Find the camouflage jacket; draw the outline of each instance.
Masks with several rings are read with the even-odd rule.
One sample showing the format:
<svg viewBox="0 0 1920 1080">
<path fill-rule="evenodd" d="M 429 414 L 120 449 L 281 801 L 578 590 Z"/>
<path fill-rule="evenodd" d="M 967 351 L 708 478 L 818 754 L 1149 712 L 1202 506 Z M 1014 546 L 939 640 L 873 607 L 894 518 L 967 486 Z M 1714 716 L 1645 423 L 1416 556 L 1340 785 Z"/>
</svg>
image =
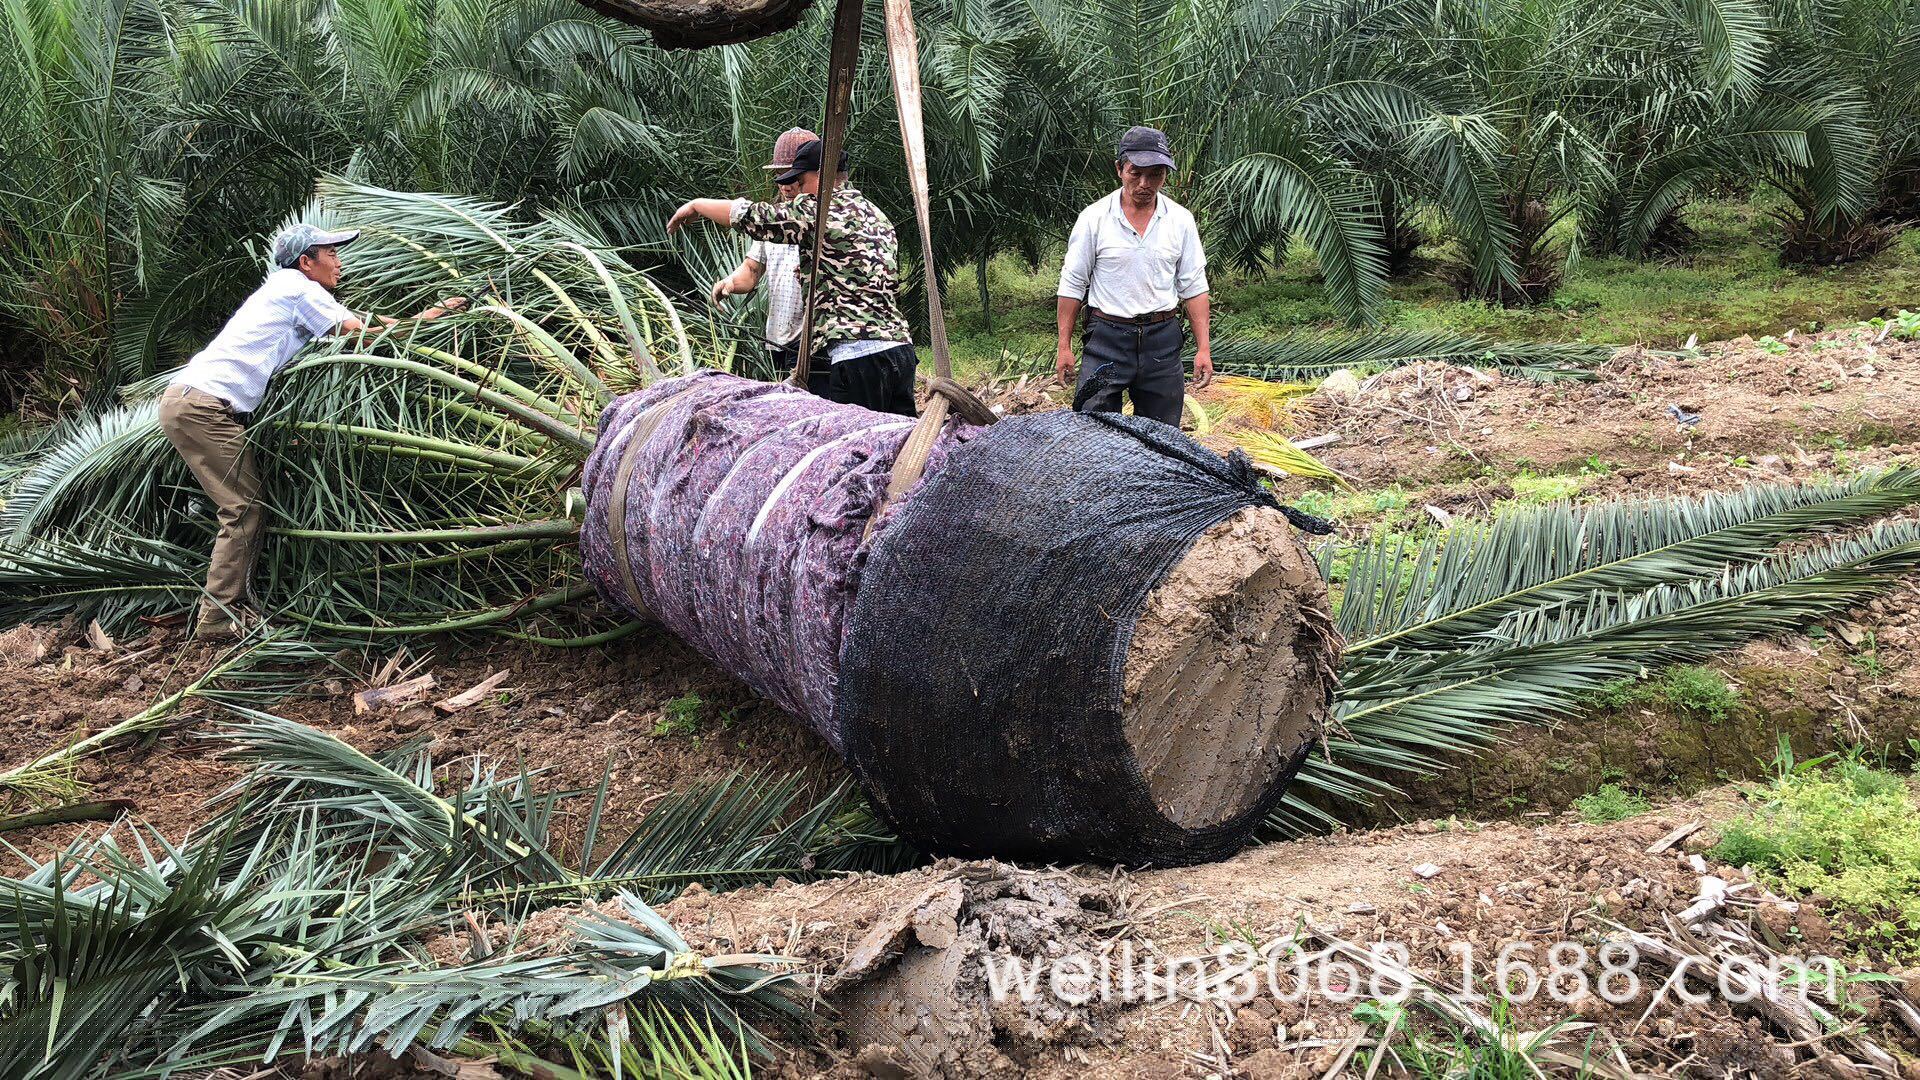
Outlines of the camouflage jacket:
<svg viewBox="0 0 1920 1080">
<path fill-rule="evenodd" d="M 820 293 L 815 306 L 813 343 L 816 354 L 836 344 L 856 340 L 911 341 L 910 330 L 898 302 L 898 242 L 895 230 L 887 216 L 851 184 L 839 184 L 834 191 L 819 279 Z M 756 240 L 797 245 L 801 252 L 799 275 L 805 284 L 817 199 L 805 194 L 785 203 L 749 202 L 735 210 L 733 226 Z"/>
</svg>

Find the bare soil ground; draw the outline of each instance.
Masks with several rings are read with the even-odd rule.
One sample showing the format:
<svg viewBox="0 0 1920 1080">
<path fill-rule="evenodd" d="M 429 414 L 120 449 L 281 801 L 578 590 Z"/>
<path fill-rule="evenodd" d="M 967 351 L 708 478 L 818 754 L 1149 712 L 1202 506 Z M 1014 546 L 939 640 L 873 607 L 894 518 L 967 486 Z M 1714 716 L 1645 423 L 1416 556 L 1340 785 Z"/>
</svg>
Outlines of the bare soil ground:
<svg viewBox="0 0 1920 1080">
<path fill-rule="evenodd" d="M 737 771 L 801 772 L 824 792 L 845 774 L 832 752 L 809 731 L 701 659 L 665 631 L 645 630 L 607 647 L 566 651 L 515 643 L 412 658 L 438 685 L 416 699 L 358 714 L 353 695 L 369 686 L 392 653 L 335 658 L 341 666 L 318 669 L 302 693 L 275 706 L 274 713 L 328 732 L 367 752 L 379 752 L 427 733 L 441 773 L 465 775 L 476 758 L 510 769 L 541 769 L 541 784 L 554 789 L 593 789 L 611 764 L 606 835 L 624 835 L 617 825 L 637 823 L 651 801 L 691 780 Z M 65 745 L 138 711 L 204 672 L 217 654 L 164 630 L 106 651 L 93 648 L 78 631 L 20 626 L 0 637 L 0 714 L 10 718 L 0 730 L 0 754 L 11 765 Z M 75 779 L 99 796 L 131 799 L 140 818 L 175 839 L 203 817 L 202 806 L 240 776 L 202 733 L 226 717 L 217 709 L 189 707 L 167 732 L 83 761 Z M 64 845 L 84 826 L 49 826 L 10 834 L 9 839 L 37 858 Z M 431 707 L 503 671 L 510 674 L 480 702 L 445 716 Z"/>
<path fill-rule="evenodd" d="M 1902 747 L 1920 732 L 1920 582 L 1907 581 L 1819 633 L 1756 643 L 1718 662 L 1742 695 L 1736 714 L 1712 726 L 1651 704 L 1513 732 L 1506 743 L 1410 789 L 1408 800 L 1375 813 L 1369 831 L 1258 848 L 1214 867 L 1135 873 L 943 863 L 905 874 L 685 894 L 665 910 L 694 944 L 713 953 L 765 948 L 798 958 L 817 974 L 838 1026 L 826 1048 L 792 1047 L 782 1072 L 892 1075 L 929 1066 L 952 1073 L 1131 1076 L 1320 1076 L 1339 1063 L 1361 1075 L 1381 1023 L 1362 1024 L 1337 993 L 1227 1006 L 1205 1001 L 1014 1005 L 991 1001 L 984 963 L 1132 949 L 1142 962 L 1204 952 L 1237 937 L 1265 944 L 1294 929 L 1358 943 L 1403 942 L 1415 970 L 1458 983 L 1460 943 L 1474 942 L 1476 977 L 1483 985 L 1502 943 L 1592 939 L 1604 917 L 1663 937 L 1712 876 L 1738 888 L 1741 872 L 1691 862 L 1740 802 L 1728 781 L 1758 773 L 1783 735 L 1802 755 L 1844 744 Z M 1626 350 L 1589 382 L 1545 383 L 1429 365 L 1384 374 L 1342 394 L 1317 394 L 1288 413 L 1288 435 L 1340 434 L 1319 456 L 1364 488 L 1398 484 L 1410 506 L 1473 516 L 1516 496 L 1516 475 L 1579 475 L 1578 498 L 1725 490 L 1762 480 L 1811 480 L 1904 461 L 1920 441 L 1920 348 L 1846 330 L 1772 345 L 1739 339 L 1683 356 Z M 612 758 L 615 773 L 602 836 L 622 835 L 658 797 L 693 778 L 736 769 L 802 770 L 823 789 L 845 773 L 818 739 L 661 632 L 645 632 L 599 649 L 560 651 L 518 644 L 444 651 L 419 662 L 438 685 L 417 701 L 357 714 L 352 695 L 376 682 L 391 653 L 343 656 L 275 710 L 373 752 L 427 734 L 441 767 L 464 772 L 474 758 L 541 769 L 551 787 L 591 787 Z M 1768 1011 L 1653 996 L 1665 974 L 1651 959 L 1639 971 L 1652 985 L 1625 1004 L 1535 998 L 1518 1006 L 1517 1027 L 1538 1031 L 1572 1019 L 1552 1037 L 1567 1054 L 1591 1046 L 1640 1074 L 1702 1076 L 1862 1075 L 1840 1060 L 1869 1060 L 1860 1043 L 1920 1055 L 1897 991 L 1920 992 L 1915 976 L 1856 989 L 1853 1034 L 1809 1037 Z M 100 648 L 78 627 L 20 627 L 0 635 L 0 765 L 12 766 L 134 713 L 204 670 L 212 655 L 165 629 Z M 142 820 L 177 838 L 238 773 L 200 736 L 218 715 L 189 709 L 169 729 L 88 760 L 73 778 L 101 797 L 129 798 Z M 1752 938 L 1777 951 L 1858 951 L 1849 925 L 1830 921 L 1818 897 L 1796 907 L 1747 888 L 1703 921 L 1723 943 Z M 1613 826 L 1580 826 L 1562 810 L 1604 779 L 1659 795 L 1661 809 Z M 1058 406 L 1058 395 L 1041 384 L 1008 383 L 988 394 L 1011 413 Z M 60 825 L 7 834 L 27 853 L 43 857 L 93 825 Z M 510 674 L 478 703 L 446 716 L 428 706 L 503 671 Z M 1699 820 L 1703 829 L 1666 852 L 1646 850 L 1673 827 Z M 1415 1008 L 1404 1023 L 1439 1024 Z"/>
<path fill-rule="evenodd" d="M 1532 825 L 1443 821 L 1264 846 L 1208 867 L 1128 873 L 1090 868 L 1023 870 L 999 864 L 945 861 L 907 874 L 685 895 L 662 909 L 696 946 L 714 953 L 765 949 L 796 957 L 816 974 L 837 1014 L 831 1046 L 787 1063 L 797 1074 L 851 1061 L 881 1076 L 893 1068 L 955 1075 L 1319 1077 L 1344 1059 L 1359 1075 L 1383 1024 L 1355 1018 L 1355 1004 L 1397 988 L 1363 962 L 1325 969 L 1310 961 L 1305 993 L 1289 964 L 1244 986 L 1229 971 L 1248 950 L 1220 951 L 1230 941 L 1265 947 L 1294 934 L 1316 951 L 1338 942 L 1369 949 L 1402 949 L 1397 964 L 1450 989 L 1493 986 L 1500 954 L 1550 969 L 1549 951 L 1559 942 L 1592 943 L 1613 922 L 1664 942 L 1709 877 L 1735 888 L 1735 898 L 1697 922 L 1730 939 L 1750 934 L 1804 956 L 1832 946 L 1841 934 L 1813 905 L 1788 903 L 1745 884 L 1741 870 L 1700 862 L 1720 823 L 1740 809 L 1737 794 L 1723 788 L 1623 822 L 1593 827 L 1563 818 Z M 1603 991 L 1601 958 L 1565 955 L 1557 987 L 1520 994 L 1508 1023 L 1522 1032 L 1552 1032 L 1549 1044 L 1602 1070 L 1623 1061 L 1634 1075 L 1721 1076 L 1850 1075 L 1847 1064 L 1778 1036 L 1767 1008 L 1715 999 L 1692 1003 L 1673 993 L 1651 944 L 1637 966 L 1625 960 Z M 1920 970 L 1851 998 L 1852 1038 L 1891 1054 L 1920 1051 L 1920 1031 L 1905 1020 L 1903 1004 L 1920 991 Z M 995 992 L 988 969 L 1010 972 L 1015 962 L 1042 973 L 1032 1000 Z M 1124 1000 L 1118 973 L 1076 989 L 1072 979 L 1104 962 L 1137 970 L 1132 1000 Z M 1661 850 L 1663 841 L 1686 825 L 1698 830 Z M 1404 1022 L 1432 1028 L 1416 1007 Z M 1225 974 L 1214 996 L 1199 989 Z"/>
</svg>

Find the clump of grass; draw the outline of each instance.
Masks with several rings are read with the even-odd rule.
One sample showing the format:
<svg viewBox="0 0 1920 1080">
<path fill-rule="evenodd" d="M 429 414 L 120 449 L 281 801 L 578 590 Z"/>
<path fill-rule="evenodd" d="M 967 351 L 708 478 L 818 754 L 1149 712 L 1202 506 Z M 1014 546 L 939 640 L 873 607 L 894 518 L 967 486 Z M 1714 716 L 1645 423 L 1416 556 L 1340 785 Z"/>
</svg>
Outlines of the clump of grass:
<svg viewBox="0 0 1920 1080">
<path fill-rule="evenodd" d="M 1590 824 L 1606 824 L 1630 818 L 1650 810 L 1650 802 L 1642 795 L 1627 791 L 1615 783 L 1604 783 L 1596 790 L 1574 800 L 1573 807 L 1583 822 Z"/>
<path fill-rule="evenodd" d="M 1589 481 L 1588 477 L 1575 474 L 1556 474 L 1540 475 L 1527 470 L 1509 477 L 1508 484 L 1514 491 L 1513 499 L 1504 501 L 1520 505 L 1542 505 L 1570 500 L 1582 490 Z"/>
<path fill-rule="evenodd" d="M 1657 679 L 1646 681 L 1624 679 L 1604 684 L 1589 696 L 1593 704 L 1602 708 L 1618 710 L 1637 705 L 1665 705 L 1682 718 L 1705 723 L 1720 723 L 1729 718 L 1740 703 L 1739 695 L 1722 675 L 1710 668 L 1696 665 L 1681 665 L 1669 669 Z"/>
<path fill-rule="evenodd" d="M 1880 945 L 1905 958 L 1920 956 L 1920 809 L 1902 776 L 1868 766 L 1856 758 L 1821 758 L 1795 766 L 1788 764 L 1783 763 L 1774 780 L 1759 793 L 1763 801 L 1751 813 L 1729 824 L 1709 854 L 1725 863 L 1752 868 L 1768 885 L 1802 894 L 1819 894 L 1837 908 L 1860 918 Z"/>
<path fill-rule="evenodd" d="M 1394 1055 L 1410 1076 L 1423 1080 L 1534 1080 L 1542 1074 L 1543 1052 L 1553 1046 L 1567 1021 L 1562 1020 L 1541 1031 L 1524 1031 L 1511 1004 L 1505 996 L 1496 996 L 1489 1007 L 1490 1029 L 1470 1030 L 1451 1017 L 1422 1002 L 1419 1013 L 1439 1029 L 1437 1037 L 1420 1032 L 1429 1024 L 1415 1022 L 1408 1006 L 1388 1001 L 1364 1001 L 1354 1008 L 1354 1018 L 1371 1027 L 1397 1034 Z M 1360 1053 L 1358 1059 L 1365 1067 L 1377 1051 Z"/>
<path fill-rule="evenodd" d="M 653 734 L 657 737 L 664 737 L 699 734 L 703 725 L 703 711 L 705 702 L 698 694 L 688 693 L 667 702 L 663 707 L 662 717 L 656 722 Z"/>
</svg>

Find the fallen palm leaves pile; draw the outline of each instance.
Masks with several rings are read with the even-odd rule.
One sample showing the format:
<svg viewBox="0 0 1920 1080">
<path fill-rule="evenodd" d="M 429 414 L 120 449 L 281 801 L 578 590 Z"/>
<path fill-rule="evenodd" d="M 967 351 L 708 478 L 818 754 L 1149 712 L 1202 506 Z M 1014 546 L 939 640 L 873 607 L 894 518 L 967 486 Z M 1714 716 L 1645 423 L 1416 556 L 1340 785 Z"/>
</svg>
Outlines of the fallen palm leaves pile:
<svg viewBox="0 0 1920 1080">
<path fill-rule="evenodd" d="M 12 974 L 0 1023 L 0 1073 L 9 1077 L 146 1076 L 333 1054 L 490 1056 L 531 1068 L 530 1046 L 561 1055 L 623 1057 L 623 1044 L 696 1045 L 734 1059 L 763 1044 L 751 1023 L 802 1024 L 806 1018 L 773 955 L 697 955 L 650 906 L 695 879 L 723 885 L 860 865 L 845 856 L 846 790 L 801 807 L 793 779 L 732 777 L 672 795 L 629 834 L 608 845 L 597 833 L 607 792 L 540 792 L 536 773 L 501 774 L 479 763 L 445 795 L 424 741 L 369 756 L 330 736 L 272 716 L 240 710 L 242 719 L 215 734 L 252 771 L 221 798 L 222 810 L 179 846 L 141 826 L 116 827 L 0 883 L 11 903 L 0 907 L 0 960 Z M 523 934 L 542 910 L 595 899 L 598 915 L 561 920 L 562 934 Z M 436 960 L 430 942 L 472 932 L 470 949 Z M 585 834 L 566 844 L 558 830 L 584 801 Z"/>
</svg>

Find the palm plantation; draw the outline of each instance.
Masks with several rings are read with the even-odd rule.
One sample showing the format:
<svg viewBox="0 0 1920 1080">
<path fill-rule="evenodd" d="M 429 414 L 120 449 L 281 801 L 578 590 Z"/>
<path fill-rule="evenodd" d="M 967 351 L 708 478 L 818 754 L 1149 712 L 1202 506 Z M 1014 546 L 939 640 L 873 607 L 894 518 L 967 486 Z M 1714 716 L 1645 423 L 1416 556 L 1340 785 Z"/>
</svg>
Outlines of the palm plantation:
<svg viewBox="0 0 1920 1080">
<path fill-rule="evenodd" d="M 651 908 L 696 878 L 711 889 L 916 863 L 844 781 L 816 800 L 801 776 L 743 775 L 679 789 L 629 828 L 600 825 L 608 790 L 554 791 L 535 768 L 482 765 L 451 786 L 423 743 L 372 753 L 272 714 L 275 701 L 346 650 L 513 638 L 557 649 L 620 649 L 642 626 L 597 599 L 581 568 L 579 471 L 611 397 L 700 367 L 747 370 L 757 312 L 705 303 L 705 284 L 740 257 L 720 230 L 668 237 L 661 225 L 685 191 L 765 192 L 764 147 L 823 108 L 828 4 L 782 35 L 683 52 L 568 0 L 0 0 L 0 396 L 22 419 L 0 429 L 0 617 L 8 624 L 70 619 L 122 639 L 194 601 L 205 569 L 210 515 L 155 419 L 159 390 L 259 278 L 261 236 L 291 217 L 365 229 L 348 262 L 355 297 L 391 311 L 469 295 L 470 310 L 440 322 L 318 341 L 278 377 L 249 434 L 267 466 L 272 537 L 256 584 L 273 619 L 188 690 L 117 726 L 0 774 L 0 789 L 35 807 L 81 800 L 75 768 L 156 736 L 188 705 L 211 711 L 246 776 L 187 838 L 136 826 L 76 840 L 8 880 L 11 992 L 0 1014 L 7 1076 L 134 1076 L 384 1048 L 497 1059 L 529 1075 L 565 1059 L 582 1075 L 737 1075 L 778 1036 L 807 1029 L 808 998 L 775 955 L 700 956 Z M 917 7 L 932 177 L 933 266 L 920 266 L 882 48 L 868 47 L 857 78 L 850 142 L 860 186 L 895 215 L 913 278 L 932 272 L 992 317 L 994 269 L 1009 255 L 1045 276 L 1076 209 L 1108 187 L 1111 133 L 1146 118 L 1185 148 L 1181 184 L 1220 265 L 1249 280 L 1307 259 L 1339 327 L 1231 336 L 1215 349 L 1221 370 L 1274 386 L 1419 364 L 1466 364 L 1560 385 L 1587 379 L 1609 346 L 1504 341 L 1398 324 L 1389 282 L 1416 274 L 1497 306 L 1543 304 L 1589 253 L 1655 259 L 1689 248 L 1688 206 L 1730 192 L 1769 198 L 1782 260 L 1833 265 L 1885 249 L 1920 205 L 1920 92 L 1884 58 L 1920 50 L 1920 7 L 1876 0 L 1839 3 L 1280 0 L 1074 5 L 1045 0 L 958 0 Z M 1428 531 L 1331 540 L 1316 550 L 1347 645 L 1331 731 L 1261 835 L 1274 841 L 1327 830 L 1532 721 L 1580 714 L 1601 688 L 1844 612 L 1920 566 L 1920 530 L 1894 515 L 1920 501 L 1920 476 L 1890 467 L 1822 483 L 1524 509 Z M 476 947 L 436 964 L 428 947 L 463 919 L 513 926 L 543 909 L 592 900 L 620 908 L 537 958 Z M 1223 426 L 1223 437 L 1294 476 L 1342 481 L 1284 441 Z"/>
</svg>

